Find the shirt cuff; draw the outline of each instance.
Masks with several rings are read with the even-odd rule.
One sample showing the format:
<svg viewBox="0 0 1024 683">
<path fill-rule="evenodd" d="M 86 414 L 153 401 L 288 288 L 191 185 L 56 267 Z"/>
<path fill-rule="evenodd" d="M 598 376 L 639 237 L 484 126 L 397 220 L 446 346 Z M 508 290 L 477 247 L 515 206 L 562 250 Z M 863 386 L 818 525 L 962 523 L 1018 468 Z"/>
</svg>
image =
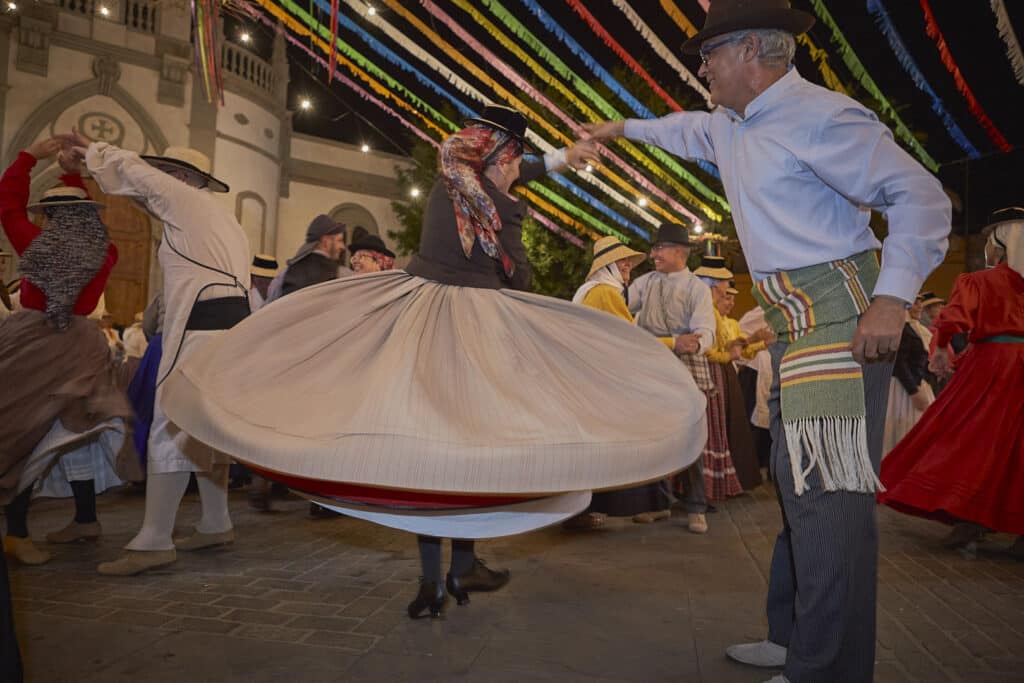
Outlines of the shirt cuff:
<svg viewBox="0 0 1024 683">
<path fill-rule="evenodd" d="M 886 295 L 900 299 L 909 305 L 913 303 L 923 281 L 914 271 L 908 269 L 889 267 L 883 267 L 879 276 L 872 296 Z"/>
<path fill-rule="evenodd" d="M 545 166 L 545 170 L 548 172 L 556 171 L 566 166 L 567 165 L 566 152 L 566 148 L 562 148 L 553 150 L 544 154 L 543 158 Z"/>
<path fill-rule="evenodd" d="M 645 121 L 644 119 L 626 119 L 624 122 L 623 133 L 623 137 L 631 139 L 638 139 L 642 138 L 642 133 L 641 128 Z"/>
</svg>

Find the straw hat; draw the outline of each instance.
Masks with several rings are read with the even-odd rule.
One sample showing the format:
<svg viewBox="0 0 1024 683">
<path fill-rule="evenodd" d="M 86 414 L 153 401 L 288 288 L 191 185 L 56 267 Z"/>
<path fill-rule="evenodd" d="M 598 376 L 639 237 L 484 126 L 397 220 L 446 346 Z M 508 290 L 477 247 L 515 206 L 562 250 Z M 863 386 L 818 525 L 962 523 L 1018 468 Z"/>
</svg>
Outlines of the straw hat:
<svg viewBox="0 0 1024 683">
<path fill-rule="evenodd" d="M 250 270 L 250 274 L 256 276 L 269 278 L 273 278 L 278 274 L 279 265 L 276 259 L 273 255 L 265 254 L 256 254 L 253 259 Z"/>
<path fill-rule="evenodd" d="M 733 278 L 733 273 L 725 267 L 725 258 L 718 256 L 714 256 L 706 255 L 702 257 L 701 266 L 693 274 L 699 277 L 707 277 L 719 280 L 728 280 Z"/>
<path fill-rule="evenodd" d="M 163 155 L 145 155 L 141 157 L 146 162 L 162 171 L 184 170 L 205 180 L 209 189 L 214 192 L 225 193 L 229 191 L 229 185 L 211 175 L 212 163 L 208 156 L 197 150 L 191 148 L 171 146 L 165 149 Z"/>
<path fill-rule="evenodd" d="M 629 248 L 621 243 L 616 237 L 606 236 L 594 242 L 594 256 L 592 265 L 587 277 L 589 278 L 600 269 L 621 259 L 629 259 L 634 267 L 646 259 L 646 255 Z"/>
<path fill-rule="evenodd" d="M 921 301 L 921 304 L 924 308 L 934 304 L 946 304 L 945 300 L 936 296 L 936 294 L 932 291 L 921 292 L 915 299 Z"/>
<path fill-rule="evenodd" d="M 91 206 L 97 210 L 104 209 L 104 205 L 89 199 L 88 195 L 84 189 L 77 187 L 59 186 L 44 192 L 40 199 L 35 203 L 29 205 L 25 208 L 31 213 L 40 214 L 47 208 L 58 206 L 80 205 Z"/>
</svg>

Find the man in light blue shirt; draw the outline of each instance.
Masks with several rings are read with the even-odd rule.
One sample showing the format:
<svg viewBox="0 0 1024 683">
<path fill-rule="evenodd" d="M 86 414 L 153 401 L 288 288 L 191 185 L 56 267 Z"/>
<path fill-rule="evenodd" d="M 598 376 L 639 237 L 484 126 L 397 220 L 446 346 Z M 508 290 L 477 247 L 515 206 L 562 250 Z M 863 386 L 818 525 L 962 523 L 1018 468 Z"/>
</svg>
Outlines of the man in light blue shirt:
<svg viewBox="0 0 1024 683">
<path fill-rule="evenodd" d="M 622 136 L 648 142 L 686 158 L 708 160 L 719 167 L 744 254 L 756 280 L 776 273 L 830 262 L 882 247 L 881 271 L 868 309 L 861 315 L 851 343 L 852 356 L 863 365 L 868 448 L 876 475 L 879 464 L 891 363 L 886 361 L 897 350 L 908 307 L 926 277 L 944 259 L 951 218 L 950 202 L 935 179 L 895 143 L 889 130 L 867 109 L 850 98 L 806 82 L 792 66 L 796 35 L 807 31 L 815 20 L 807 13 L 791 9 L 787 0 L 712 0 L 704 29 L 688 41 L 683 50 L 702 55 L 701 70 L 717 108 L 712 112 L 684 112 L 649 121 L 633 120 L 586 124 L 589 135 L 602 140 Z M 764 642 L 729 647 L 729 657 L 756 666 L 785 667 L 772 681 L 870 681 L 873 677 L 877 571 L 877 532 L 874 495 L 843 490 L 825 491 L 817 470 L 807 477 L 808 490 L 797 496 L 780 415 L 778 376 L 785 343 L 771 347 L 775 381 L 771 402 L 773 446 L 772 464 L 783 513 L 783 525 L 773 554 L 768 599 L 769 634 Z M 889 236 L 881 246 L 868 226 L 870 208 L 883 212 L 888 220 Z"/>
</svg>

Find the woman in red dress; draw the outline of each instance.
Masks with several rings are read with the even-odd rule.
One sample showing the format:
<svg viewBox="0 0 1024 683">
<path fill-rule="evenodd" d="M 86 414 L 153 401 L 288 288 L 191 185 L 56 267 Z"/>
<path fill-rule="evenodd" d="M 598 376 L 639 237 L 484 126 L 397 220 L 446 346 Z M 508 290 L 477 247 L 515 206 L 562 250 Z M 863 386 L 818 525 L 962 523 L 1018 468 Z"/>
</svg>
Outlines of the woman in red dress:
<svg viewBox="0 0 1024 683">
<path fill-rule="evenodd" d="M 948 343 L 954 334 L 968 332 L 971 345 L 957 361 L 955 375 L 920 421 L 882 462 L 881 479 L 887 490 L 878 499 L 899 511 L 956 525 L 944 543 L 954 548 L 978 539 L 987 530 L 1024 535 L 1024 418 L 1024 276 L 1024 209 L 1016 208 L 996 212 L 986 248 L 987 270 L 959 276 L 947 306 L 934 322 L 931 370 L 945 376 L 952 370 Z M 1024 540 L 1018 539 L 1009 552 L 1024 557 Z"/>
</svg>

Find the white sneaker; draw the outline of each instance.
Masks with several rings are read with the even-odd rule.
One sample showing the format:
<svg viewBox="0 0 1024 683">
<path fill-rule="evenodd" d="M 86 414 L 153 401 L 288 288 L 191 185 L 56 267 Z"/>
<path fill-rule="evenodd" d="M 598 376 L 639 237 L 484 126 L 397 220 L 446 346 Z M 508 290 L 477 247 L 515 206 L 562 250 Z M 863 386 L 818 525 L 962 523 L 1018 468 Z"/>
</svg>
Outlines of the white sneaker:
<svg viewBox="0 0 1024 683">
<path fill-rule="evenodd" d="M 756 643 L 738 644 L 727 647 L 726 654 L 729 658 L 744 664 L 766 668 L 779 668 L 785 665 L 787 653 L 787 648 L 767 640 L 764 640 Z M 774 678 L 771 683 L 777 683 Z"/>
</svg>

